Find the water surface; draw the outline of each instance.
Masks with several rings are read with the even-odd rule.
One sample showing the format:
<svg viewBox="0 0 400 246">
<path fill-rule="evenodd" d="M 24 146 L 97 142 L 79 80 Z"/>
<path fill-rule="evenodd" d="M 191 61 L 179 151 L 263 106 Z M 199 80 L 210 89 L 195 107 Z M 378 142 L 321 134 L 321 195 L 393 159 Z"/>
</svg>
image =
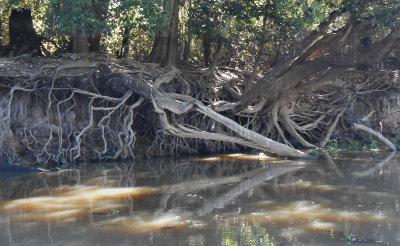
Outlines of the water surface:
<svg viewBox="0 0 400 246">
<path fill-rule="evenodd" d="M 399 155 L 377 152 L 336 152 L 321 154 L 320 160 L 303 160 L 299 161 L 277 160 L 263 156 L 232 155 L 207 158 L 139 160 L 135 162 L 93 164 L 74 169 L 65 169 L 58 172 L 40 173 L 22 176 L 12 179 L 0 179 L 0 245 L 242 245 L 400 245 L 400 176 Z"/>
</svg>

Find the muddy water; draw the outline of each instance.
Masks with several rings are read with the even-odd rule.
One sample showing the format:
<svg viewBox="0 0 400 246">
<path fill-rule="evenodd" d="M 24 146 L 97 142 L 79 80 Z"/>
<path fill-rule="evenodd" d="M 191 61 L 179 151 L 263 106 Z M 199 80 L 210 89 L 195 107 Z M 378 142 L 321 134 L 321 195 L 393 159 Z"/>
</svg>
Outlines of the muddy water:
<svg viewBox="0 0 400 246">
<path fill-rule="evenodd" d="M 318 160 L 296 161 L 281 161 L 263 156 L 253 156 L 235 155 L 196 159 L 136 161 L 135 162 L 82 165 L 74 169 L 67 168 L 55 173 L 41 173 L 0 180 L 0 245 L 197 245 L 400 245 L 400 155 L 371 152 L 337 152 L 323 155 Z"/>
</svg>

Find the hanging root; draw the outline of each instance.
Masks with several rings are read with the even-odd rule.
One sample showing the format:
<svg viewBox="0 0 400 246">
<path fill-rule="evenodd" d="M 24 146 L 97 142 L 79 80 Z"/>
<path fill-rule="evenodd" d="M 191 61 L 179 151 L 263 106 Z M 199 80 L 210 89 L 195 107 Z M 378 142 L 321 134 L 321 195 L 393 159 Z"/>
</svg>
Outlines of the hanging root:
<svg viewBox="0 0 400 246">
<path fill-rule="evenodd" d="M 58 163 L 89 160 L 128 158 L 134 158 L 133 150 L 136 139 L 134 129 L 135 109 L 140 106 L 144 99 L 135 95 L 132 91 L 118 92 L 105 90 L 104 85 L 105 77 L 100 74 L 100 64 L 90 63 L 75 63 L 58 66 L 43 67 L 37 72 L 33 74 L 17 75 L 12 74 L 0 76 L 1 92 L 3 96 L 0 104 L 1 130 L 0 141 L 2 153 L 1 159 L 11 162 L 17 162 L 25 164 L 54 162 Z M 9 90 L 5 83 L 11 84 Z"/>
<path fill-rule="evenodd" d="M 236 149 L 240 146 L 274 153 L 281 156 L 304 157 L 308 155 L 292 147 L 300 145 L 307 148 L 315 148 L 314 142 L 324 146 L 339 127 L 349 127 L 355 122 L 348 118 L 349 111 L 357 98 L 369 93 L 383 89 L 370 79 L 360 76 L 361 80 L 356 83 L 332 81 L 316 86 L 320 81 L 312 80 L 300 85 L 304 94 L 287 91 L 288 99 L 282 98 L 272 104 L 264 98 L 260 98 L 255 104 L 234 115 L 230 112 L 240 103 L 224 101 L 228 98 L 237 98 L 243 91 L 244 83 L 237 75 L 235 84 L 229 83 L 234 76 L 225 75 L 220 70 L 216 76 L 198 72 L 182 72 L 177 69 L 168 70 L 124 59 L 119 61 L 101 62 L 61 63 L 56 59 L 53 66 L 43 65 L 30 74 L 13 73 L 0 75 L 0 92 L 2 96 L 0 103 L 0 139 L 2 160 L 24 162 L 28 163 L 33 160 L 38 163 L 87 161 L 92 160 L 133 158 L 138 151 L 145 155 L 144 148 L 139 149 L 135 146 L 138 142 L 147 148 L 149 154 L 174 154 L 179 151 L 187 153 L 196 153 L 205 149 L 212 152 Z M 231 90 L 226 87 L 232 86 Z"/>
</svg>

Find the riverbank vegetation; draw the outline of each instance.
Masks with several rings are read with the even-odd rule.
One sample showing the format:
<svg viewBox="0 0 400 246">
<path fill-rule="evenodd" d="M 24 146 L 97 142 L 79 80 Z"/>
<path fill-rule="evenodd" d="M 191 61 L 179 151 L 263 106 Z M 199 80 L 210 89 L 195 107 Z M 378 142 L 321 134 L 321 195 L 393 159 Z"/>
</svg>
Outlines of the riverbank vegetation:
<svg viewBox="0 0 400 246">
<path fill-rule="evenodd" d="M 0 129 L 1 161 L 25 163 L 55 163 L 109 159 L 124 159 L 139 156 L 186 154 L 253 149 L 290 157 L 307 157 L 303 150 L 323 147 L 332 142 L 378 141 L 381 148 L 398 149 L 387 138 L 397 140 L 400 123 L 397 119 L 400 103 L 398 94 L 400 62 L 400 4 L 398 0 L 373 1 L 348 0 L 314 1 L 161 0 L 152 1 L 140 0 L 77 0 L 10 0 L 1 2 L 0 55 L 1 113 Z"/>
</svg>

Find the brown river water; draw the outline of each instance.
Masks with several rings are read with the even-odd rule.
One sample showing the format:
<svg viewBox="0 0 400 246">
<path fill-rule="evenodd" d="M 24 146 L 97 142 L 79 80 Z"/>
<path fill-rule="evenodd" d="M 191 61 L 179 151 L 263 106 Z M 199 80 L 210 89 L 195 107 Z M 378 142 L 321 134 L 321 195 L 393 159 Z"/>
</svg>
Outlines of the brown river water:
<svg viewBox="0 0 400 246">
<path fill-rule="evenodd" d="M 227 155 L 203 158 L 138 160 L 134 162 L 83 164 L 56 172 L 39 173 L 0 179 L 0 245 L 175 245 L 228 245 L 400 245 L 400 155 L 386 152 L 336 152 L 321 154 L 317 160 L 277 160 L 261 155 Z"/>
</svg>

